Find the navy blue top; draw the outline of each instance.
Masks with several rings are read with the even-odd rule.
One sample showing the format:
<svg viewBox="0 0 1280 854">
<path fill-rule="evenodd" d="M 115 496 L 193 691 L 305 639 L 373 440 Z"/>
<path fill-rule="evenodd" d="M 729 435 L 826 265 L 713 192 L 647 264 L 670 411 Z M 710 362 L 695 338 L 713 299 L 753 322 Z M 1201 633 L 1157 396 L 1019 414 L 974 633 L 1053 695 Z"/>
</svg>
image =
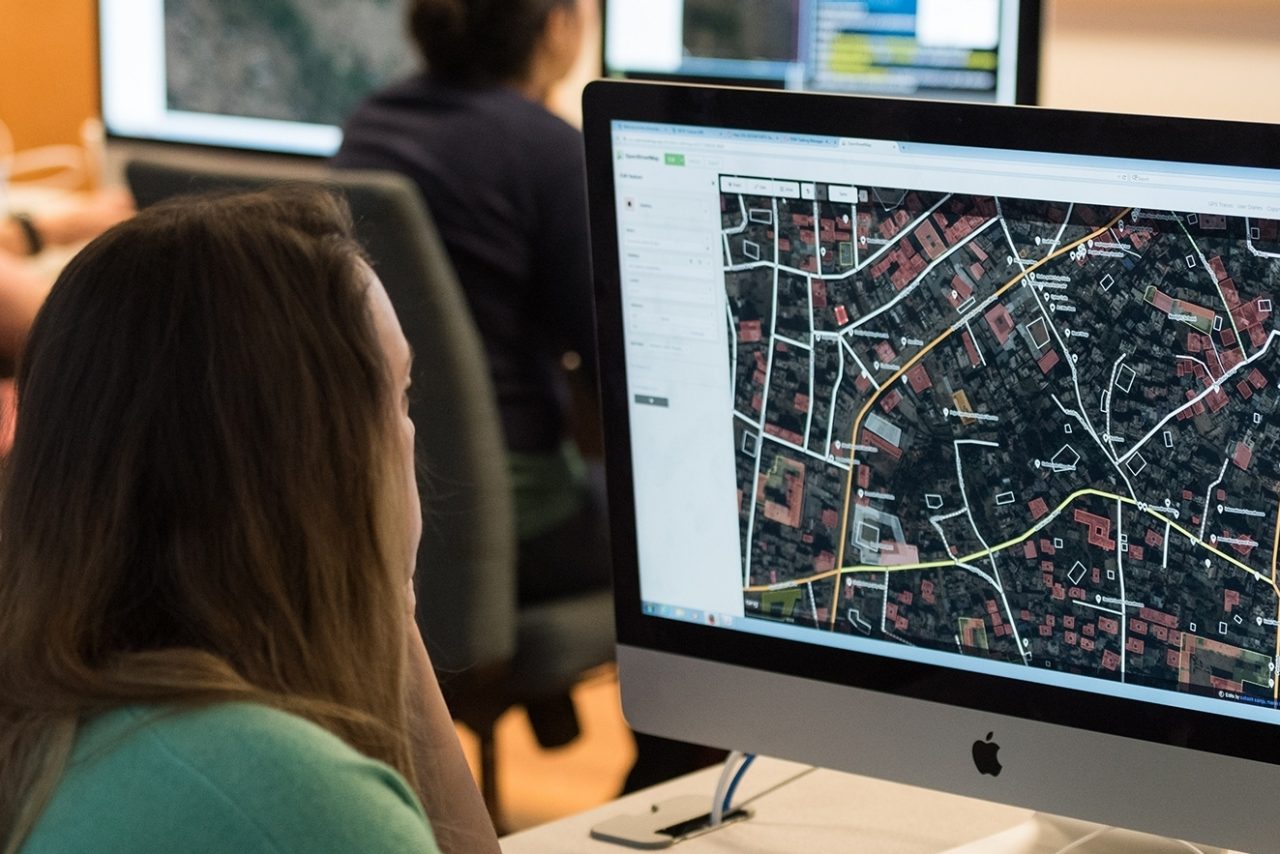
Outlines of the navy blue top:
<svg viewBox="0 0 1280 854">
<path fill-rule="evenodd" d="M 567 389 L 558 359 L 566 349 L 576 350 L 594 373 L 594 341 L 583 144 L 580 132 L 510 88 L 458 89 L 417 75 L 371 96 L 349 119 L 334 167 L 395 170 L 416 182 L 436 223 L 465 292 L 489 358 L 509 450 L 523 452 L 556 452 L 566 433 Z"/>
</svg>

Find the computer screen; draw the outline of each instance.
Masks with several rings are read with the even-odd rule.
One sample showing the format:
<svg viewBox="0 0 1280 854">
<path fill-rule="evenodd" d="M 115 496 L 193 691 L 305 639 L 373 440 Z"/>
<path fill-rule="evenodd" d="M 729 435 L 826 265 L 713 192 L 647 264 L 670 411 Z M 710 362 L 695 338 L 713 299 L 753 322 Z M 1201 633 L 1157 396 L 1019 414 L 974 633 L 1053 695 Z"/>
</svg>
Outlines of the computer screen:
<svg viewBox="0 0 1280 854">
<path fill-rule="evenodd" d="M 1121 825 L 1257 849 L 1263 803 L 1280 779 L 1280 578 L 1280 340 L 1280 128 L 984 106 L 606 82 L 588 90 L 586 120 L 624 706 L 634 725 L 675 737 L 791 757 Z"/>
<path fill-rule="evenodd" d="M 1035 103 L 1037 91 L 1041 11 L 1039 0 L 606 0 L 605 11 L 604 67 L 607 75 L 746 83 L 797 89 L 1009 103 Z"/>
<path fill-rule="evenodd" d="M 404 33 L 404 3 L 399 0 L 101 0 L 98 7 L 102 114 L 108 133 L 124 137 L 316 156 L 331 156 L 341 143 L 341 123 L 369 92 L 415 69 L 416 57 Z"/>
</svg>

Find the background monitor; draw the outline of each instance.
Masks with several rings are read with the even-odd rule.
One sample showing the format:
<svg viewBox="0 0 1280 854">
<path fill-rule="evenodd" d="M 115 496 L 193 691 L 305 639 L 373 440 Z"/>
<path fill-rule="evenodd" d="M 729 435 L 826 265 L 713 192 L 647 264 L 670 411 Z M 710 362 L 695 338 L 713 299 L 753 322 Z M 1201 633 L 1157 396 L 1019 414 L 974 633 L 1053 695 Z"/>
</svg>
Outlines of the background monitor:
<svg viewBox="0 0 1280 854">
<path fill-rule="evenodd" d="M 108 133 L 122 137 L 318 156 L 333 155 L 341 141 L 340 125 L 367 94 L 416 68 L 416 55 L 404 36 L 404 4 L 399 0 L 327 0 L 323 4 L 301 0 L 100 0 L 99 21 L 102 114 Z"/>
<path fill-rule="evenodd" d="M 1274 793 L 1280 785 L 1280 578 L 1280 324 L 1280 128 L 1261 125 L 604 81 L 587 89 L 585 117 L 623 706 L 640 731 L 824 765 L 1111 824 L 1251 850 L 1274 848 Z"/>
<path fill-rule="evenodd" d="M 605 0 L 604 68 L 607 75 L 698 82 L 730 82 L 780 88 L 1027 104 L 1036 102 L 1041 24 L 1040 0 Z"/>
</svg>

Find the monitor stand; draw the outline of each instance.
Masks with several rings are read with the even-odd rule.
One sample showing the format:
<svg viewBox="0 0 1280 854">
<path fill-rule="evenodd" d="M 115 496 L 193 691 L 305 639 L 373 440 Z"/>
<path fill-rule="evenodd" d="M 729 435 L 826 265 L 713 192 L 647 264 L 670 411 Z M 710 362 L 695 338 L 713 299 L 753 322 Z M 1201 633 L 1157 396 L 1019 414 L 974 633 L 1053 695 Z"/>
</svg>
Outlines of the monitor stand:
<svg viewBox="0 0 1280 854">
<path fill-rule="evenodd" d="M 590 828 L 590 836 L 594 839 L 633 848 L 653 850 L 667 848 L 681 842 L 750 818 L 753 813 L 740 807 L 725 814 L 720 824 L 713 826 L 707 810 L 710 800 L 704 795 L 688 795 L 665 800 L 653 805 L 648 812 L 636 815 L 615 815 Z"/>
<path fill-rule="evenodd" d="M 1103 825 L 1036 812 L 1026 821 L 1007 830 L 949 850 L 942 854 L 1055 854 L 1066 849 L 1072 854 L 1193 854 L 1198 851 L 1204 854 L 1235 854 L 1227 850 L 1210 846 L 1190 845 L 1179 840 L 1117 828 L 1108 829 L 1074 847 L 1067 848 L 1073 843 L 1103 829 Z"/>
</svg>

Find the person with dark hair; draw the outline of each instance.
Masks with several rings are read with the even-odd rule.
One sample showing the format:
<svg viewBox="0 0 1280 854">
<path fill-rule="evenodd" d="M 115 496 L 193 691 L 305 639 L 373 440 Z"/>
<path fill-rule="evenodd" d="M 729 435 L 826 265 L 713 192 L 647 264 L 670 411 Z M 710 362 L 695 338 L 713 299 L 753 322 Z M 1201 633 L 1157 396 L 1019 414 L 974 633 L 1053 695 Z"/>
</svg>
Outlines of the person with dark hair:
<svg viewBox="0 0 1280 854">
<path fill-rule="evenodd" d="M 568 73 L 580 49 L 583 25 L 578 0 L 410 0 L 408 25 L 425 61 L 425 70 L 369 98 L 348 121 L 335 167 L 385 169 L 404 173 L 419 186 L 459 277 L 486 351 L 505 433 L 516 508 L 520 594 L 523 603 L 609 585 L 610 575 L 602 489 L 593 494 L 584 462 L 569 435 L 568 390 L 560 358 L 567 350 L 578 353 L 589 376 L 594 376 L 594 332 L 581 134 L 542 106 L 552 86 Z"/>
<path fill-rule="evenodd" d="M 0 849 L 4 854 L 58 852 L 498 852 L 497 839 L 472 781 L 412 615 L 412 577 L 421 527 L 406 397 L 411 354 L 381 283 L 360 256 L 344 205 L 328 194 L 280 190 L 218 199 L 190 198 L 154 207 L 93 241 L 65 267 L 36 318 L 18 366 L 18 425 L 0 496 Z"/>
<path fill-rule="evenodd" d="M 486 351 L 503 422 L 516 509 L 519 599 L 524 604 L 609 586 L 612 580 L 602 465 L 586 465 L 571 435 L 570 391 L 560 359 L 568 352 L 576 353 L 589 386 L 595 383 L 595 350 L 583 142 L 580 133 L 544 107 L 552 87 L 569 73 L 580 49 L 588 0 L 409 0 L 409 30 L 426 63 L 423 71 L 372 96 L 348 120 L 334 167 L 383 169 L 404 173 L 418 185 L 457 272 Z M 716 761 L 724 754 L 637 734 L 637 759 L 623 788 L 628 792 Z M 573 730 L 551 716 L 563 715 L 563 704 L 528 709 L 537 730 Z"/>
</svg>

